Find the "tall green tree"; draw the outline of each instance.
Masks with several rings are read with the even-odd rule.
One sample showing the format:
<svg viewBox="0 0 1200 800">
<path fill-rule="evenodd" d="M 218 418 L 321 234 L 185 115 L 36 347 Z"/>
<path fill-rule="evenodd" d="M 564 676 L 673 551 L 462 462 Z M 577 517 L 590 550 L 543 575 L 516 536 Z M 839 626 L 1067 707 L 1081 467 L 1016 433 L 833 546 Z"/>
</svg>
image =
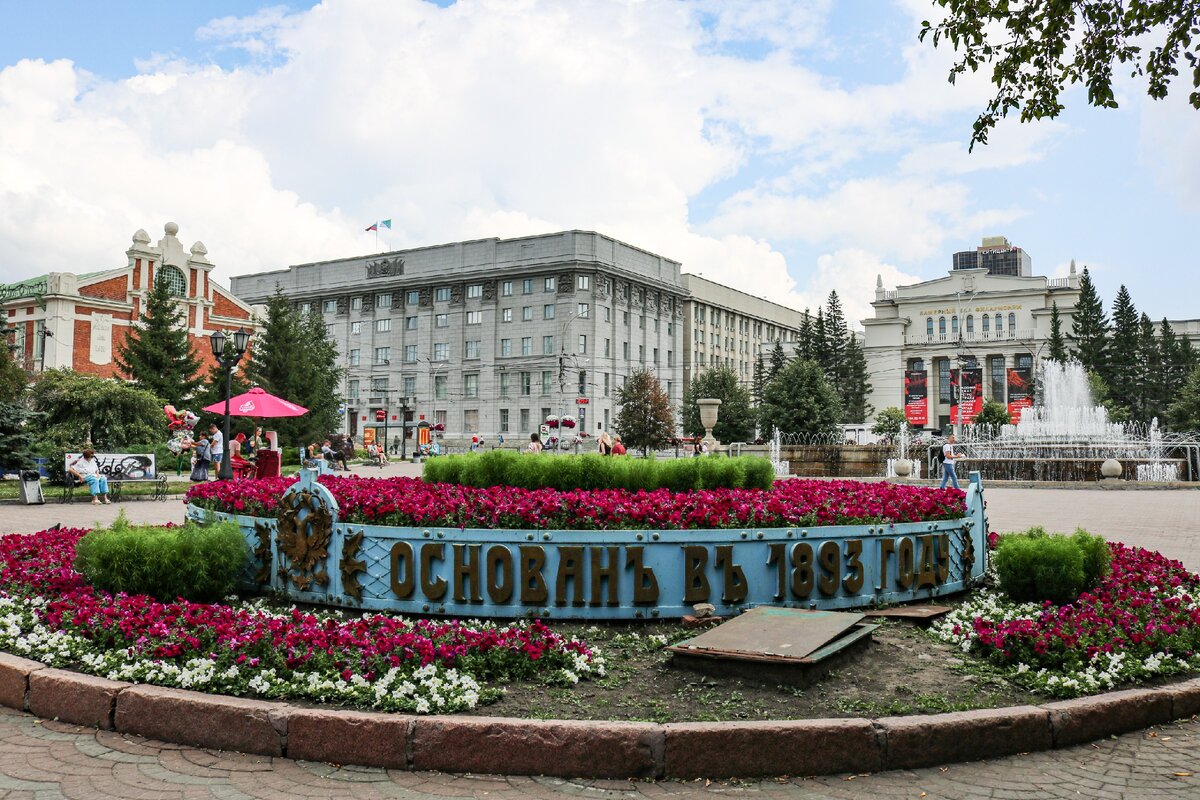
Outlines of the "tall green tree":
<svg viewBox="0 0 1200 800">
<path fill-rule="evenodd" d="M 975 0 L 934 0 L 946 13 L 936 24 L 924 20 L 919 36 L 922 41 L 929 35 L 935 47 L 947 41 L 957 54 L 949 75 L 950 83 L 969 72 L 985 70 L 995 93 L 973 125 L 971 144 L 984 143 L 999 120 L 1018 110 L 1021 122 L 1056 117 L 1065 107 L 1061 96 L 1077 82 L 1087 86 L 1087 101 L 1095 107 L 1116 108 L 1113 70 L 1128 70 L 1132 77 L 1146 80 L 1148 96 L 1159 100 L 1167 95 L 1171 81 L 1179 75 L 1181 54 L 1191 74 L 1194 91 L 1187 97 L 1192 106 L 1200 109 L 1200 38 L 1197 34 L 1197 4 L 1192 0 L 1027 0 L 1023 2 L 979 2 Z"/>
<path fill-rule="evenodd" d="M 1068 352 L 1065 338 L 1063 334 L 1060 314 L 1056 301 L 1052 305 L 1050 335 L 1048 341 L 1048 360 L 1064 364 L 1068 359 Z"/>
<path fill-rule="evenodd" d="M 824 371 L 816 361 L 793 359 L 766 388 L 760 414 L 764 436 L 775 430 L 787 433 L 822 434 L 838 432 L 842 414 L 838 396 L 825 378 Z"/>
<path fill-rule="evenodd" d="M 1107 336 L 1108 322 L 1103 308 L 1103 304 L 1091 280 L 1088 270 L 1085 266 L 1080 279 L 1080 292 L 1073 315 L 1071 339 L 1072 353 L 1086 369 L 1106 375 L 1108 341 Z"/>
<path fill-rule="evenodd" d="M 752 383 L 752 398 L 756 407 L 761 402 L 767 378 L 763 355 L 760 350 L 754 365 Z"/>
<path fill-rule="evenodd" d="M 665 446 L 675 435 L 674 417 L 669 398 L 655 375 L 647 369 L 638 369 L 632 373 L 617 393 L 618 411 L 613 425 L 628 449 L 641 449 L 644 456 L 651 450 Z"/>
<path fill-rule="evenodd" d="M 818 308 L 816 317 L 813 326 L 813 343 L 811 360 L 816 361 L 825 370 L 829 364 L 829 346 L 826 322 L 823 308 Z"/>
<path fill-rule="evenodd" d="M 786 365 L 788 361 L 780 339 L 776 339 L 770 355 L 766 381 L 767 384 L 773 381 L 778 374 Z"/>
<path fill-rule="evenodd" d="M 337 366 L 336 349 L 319 314 L 301 315 L 281 291 L 277 290 L 267 303 L 266 318 L 260 321 L 260 333 L 250 342 L 251 357 L 246 369 L 247 379 L 273 394 L 308 408 L 310 412 L 303 416 L 271 420 L 270 426 L 279 432 L 281 441 L 290 446 L 299 446 L 320 440 L 338 427 L 337 409 L 340 399 L 338 388 L 341 372 Z"/>
<path fill-rule="evenodd" d="M 798 334 L 795 356 L 802 359 L 813 360 L 816 356 L 814 321 L 807 307 L 803 314 Z"/>
<path fill-rule="evenodd" d="M 828 297 L 824 317 L 824 340 L 823 367 L 825 368 L 827 380 L 838 389 L 839 393 L 844 395 L 844 386 L 847 377 L 845 359 L 849 332 L 839 298 L 836 291 L 831 291 Z"/>
<path fill-rule="evenodd" d="M 844 415 L 843 422 L 856 423 L 867 421 L 873 411 L 872 407 L 867 401 L 869 386 L 869 376 L 866 362 L 862 347 L 855 334 L 849 333 L 845 353 L 845 373 L 840 392 Z"/>
<path fill-rule="evenodd" d="M 753 441 L 756 416 L 751 404 L 751 393 L 740 383 L 737 373 L 730 367 L 722 366 L 707 370 L 694 378 L 684 396 L 682 414 L 682 423 L 685 436 L 702 436 L 705 432 L 700 420 L 700 415 L 696 400 L 702 398 L 714 398 L 722 400 L 717 423 L 712 432 L 717 440 L 724 443 Z"/>
<path fill-rule="evenodd" d="M 1169 401 L 1170 396 L 1174 388 L 1182 384 L 1186 378 L 1187 373 L 1180 362 L 1179 340 L 1168 320 L 1164 317 L 1160 323 L 1159 348 L 1159 362 L 1161 366 L 1162 386 L 1165 401 Z"/>
<path fill-rule="evenodd" d="M 1200 432 L 1200 367 L 1196 367 L 1191 372 L 1187 380 L 1176 388 L 1175 399 L 1169 408 L 1168 418 L 1171 429 L 1175 431 L 1186 432 Z"/>
<path fill-rule="evenodd" d="M 1138 314 L 1126 287 L 1121 285 L 1113 305 L 1112 316 L 1112 331 L 1105 368 L 1101 372 L 1105 377 L 1113 396 L 1126 406 L 1136 418 L 1141 368 L 1138 362 L 1140 331 Z"/>
<path fill-rule="evenodd" d="M 1140 315 L 1137 357 L 1135 365 L 1136 391 L 1132 404 L 1131 415 L 1134 419 L 1147 422 L 1156 417 L 1164 417 L 1167 404 L 1164 389 L 1164 366 L 1161 360 L 1161 344 L 1156 334 L 1153 323 L 1146 313 Z"/>
<path fill-rule="evenodd" d="M 170 294 L 167 280 L 155 280 L 138 318 L 139 325 L 131 326 L 128 336 L 118 345 L 115 363 L 123 374 L 151 393 L 169 403 L 181 404 L 189 400 L 201 384 L 200 370 L 201 362 L 193 349 L 186 327 L 184 315 Z"/>
</svg>

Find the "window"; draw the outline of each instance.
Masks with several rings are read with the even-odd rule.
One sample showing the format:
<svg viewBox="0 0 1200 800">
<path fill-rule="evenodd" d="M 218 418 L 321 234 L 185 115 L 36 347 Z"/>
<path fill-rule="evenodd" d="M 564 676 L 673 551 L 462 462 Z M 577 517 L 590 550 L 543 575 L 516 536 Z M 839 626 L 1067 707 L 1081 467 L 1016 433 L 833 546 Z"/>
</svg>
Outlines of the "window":
<svg viewBox="0 0 1200 800">
<path fill-rule="evenodd" d="M 511 375 L 506 372 L 501 372 L 499 375 L 499 393 L 501 397 L 507 397 L 509 394 L 511 386 Z"/>
<path fill-rule="evenodd" d="M 719 327 L 721 320 L 721 314 L 720 310 L 714 309 L 712 313 L 712 319 L 711 317 L 712 324 Z"/>
<path fill-rule="evenodd" d="M 553 277 L 545 277 L 544 280 L 544 292 L 551 292 L 555 291 L 556 287 L 556 279 Z"/>
<path fill-rule="evenodd" d="M 509 409 L 505 408 L 499 410 L 499 433 L 506 433 L 510 432 Z"/>
<path fill-rule="evenodd" d="M 577 353 L 582 354 L 587 354 L 587 336 L 582 334 L 578 338 L 578 346 Z"/>
<path fill-rule="evenodd" d="M 525 432 L 530 430 L 530 409 L 520 409 L 520 431 Z"/>
<path fill-rule="evenodd" d="M 374 360 L 376 365 L 384 365 L 390 362 L 390 347 L 378 347 L 374 349 Z"/>
<path fill-rule="evenodd" d="M 417 330 L 418 326 L 418 318 L 415 316 L 410 316 L 405 318 L 405 330 Z"/>
<path fill-rule="evenodd" d="M 437 287 L 435 290 L 435 301 L 440 302 L 447 302 L 450 300 L 451 292 L 449 287 Z"/>
<path fill-rule="evenodd" d="M 406 363 L 415 363 L 417 360 L 417 345 L 406 345 L 404 349 L 404 359 Z"/>
<path fill-rule="evenodd" d="M 553 379 L 554 371 L 544 370 L 541 374 L 541 394 L 544 396 L 548 396 L 552 393 Z"/>
<path fill-rule="evenodd" d="M 532 337 L 522 337 L 521 342 L 521 356 L 528 356 L 533 354 L 532 343 Z"/>
<path fill-rule="evenodd" d="M 502 311 L 502 323 L 508 323 L 512 322 L 513 318 L 513 308 L 503 308 Z"/>
<path fill-rule="evenodd" d="M 361 321 L 355 321 L 351 323 L 351 335 L 359 335 L 361 332 Z"/>
<path fill-rule="evenodd" d="M 611 307 L 603 307 L 603 318 L 606 323 L 611 321 Z"/>
<path fill-rule="evenodd" d="M 444 313 L 435 315 L 435 327 L 440 328 L 448 327 L 449 321 L 449 315 Z"/>
<path fill-rule="evenodd" d="M 391 328 L 391 318 L 386 318 L 384 319 L 377 319 L 375 322 L 375 331 L 378 333 L 383 333 L 390 332 Z"/>
<path fill-rule="evenodd" d="M 543 339 L 543 347 L 542 351 L 544 355 L 550 355 L 554 354 L 553 335 L 546 335 L 542 337 Z"/>
<path fill-rule="evenodd" d="M 349 352 L 349 364 L 354 367 L 359 366 L 360 362 L 360 349 L 351 349 Z"/>
<path fill-rule="evenodd" d="M 577 284 L 576 286 L 577 290 L 590 290 L 590 276 L 584 275 L 579 275 L 577 278 Z"/>
<path fill-rule="evenodd" d="M 404 377 L 403 382 L 404 394 L 406 398 L 415 396 L 416 392 L 416 377 Z"/>
<path fill-rule="evenodd" d="M 646 319 L 644 315 L 639 317 L 639 330 L 645 330 L 645 323 Z"/>
<path fill-rule="evenodd" d="M 541 419 L 544 420 L 550 416 L 552 412 L 550 408 L 546 407 L 542 407 L 541 412 Z"/>
<path fill-rule="evenodd" d="M 604 357 L 610 357 L 611 353 L 611 343 L 610 339 L 606 338 L 604 340 Z"/>
<path fill-rule="evenodd" d="M 645 362 L 645 349 L 644 345 L 638 345 L 638 357 L 639 363 L 644 364 Z"/>
<path fill-rule="evenodd" d="M 371 390 L 372 394 L 385 394 L 388 390 L 389 379 L 385 377 L 371 378 Z"/>
<path fill-rule="evenodd" d="M 587 395 L 586 371 L 582 370 L 578 374 L 578 393 L 581 397 Z"/>
<path fill-rule="evenodd" d="M 989 333 L 990 329 L 990 321 L 991 319 L 989 315 L 985 314 L 981 316 L 982 327 L 982 331 L 985 335 Z"/>
<path fill-rule="evenodd" d="M 578 317 L 583 318 L 588 318 L 590 315 L 590 305 L 587 303 L 579 303 L 577 306 L 577 313 Z"/>
<path fill-rule="evenodd" d="M 655 365 L 659 364 L 659 348 L 653 348 L 652 355 L 652 360 Z"/>
<path fill-rule="evenodd" d="M 1031 368 L 1033 365 L 1033 356 L 1029 354 L 1020 354 L 1016 356 L 1016 366 L 1019 368 Z"/>
<path fill-rule="evenodd" d="M 927 317 L 926 332 L 928 337 L 932 337 L 934 332 L 934 322 L 932 317 Z"/>
<path fill-rule="evenodd" d="M 667 331 L 666 331 L 668 336 L 673 336 L 673 323 L 668 321 L 667 326 Z"/>
<path fill-rule="evenodd" d="M 533 306 L 526 306 L 522 308 L 522 321 L 532 321 L 533 317 Z"/>
<path fill-rule="evenodd" d="M 952 336 L 957 336 L 959 332 L 959 320 L 956 314 L 951 319 L 951 332 Z"/>
<path fill-rule="evenodd" d="M 503 357 L 511 356 L 511 339 L 503 338 L 500 342 L 500 355 Z"/>
<path fill-rule="evenodd" d="M 479 392 L 479 374 L 467 374 L 463 376 L 463 382 L 464 397 L 469 398 L 478 398 Z"/>
<path fill-rule="evenodd" d="M 623 357 L 627 362 L 630 357 L 630 342 L 623 342 Z"/>
<path fill-rule="evenodd" d="M 1004 356 L 988 356 L 991 388 L 991 396 L 993 400 L 1001 403 L 1005 403 L 1006 385 L 1006 373 Z"/>
<path fill-rule="evenodd" d="M 187 293 L 187 287 L 186 280 L 183 273 L 178 269 L 169 265 L 164 265 L 159 267 L 155 275 L 155 280 L 162 280 L 167 286 L 169 294 L 174 297 L 186 297 Z M 309 309 L 301 309 L 306 312 Z"/>
<path fill-rule="evenodd" d="M 945 336 L 947 331 L 946 324 L 946 319 L 943 317 L 939 317 L 938 328 L 938 332 L 940 336 Z"/>
<path fill-rule="evenodd" d="M 306 315 L 310 313 L 312 308 L 312 304 L 307 302 L 300 305 L 300 313 Z"/>
<path fill-rule="evenodd" d="M 482 311 L 468 311 L 466 314 L 466 325 L 478 325 L 482 323 Z"/>
<path fill-rule="evenodd" d="M 482 297 L 483 291 L 483 284 L 468 284 L 466 290 L 466 295 L 467 299 L 478 299 Z"/>
<path fill-rule="evenodd" d="M 350 400 L 354 400 L 358 399 L 360 391 L 360 381 L 357 379 L 353 379 L 348 382 L 347 399 Z"/>
<path fill-rule="evenodd" d="M 444 427 L 447 422 L 447 412 L 444 410 L 434 410 L 434 424 L 440 424 Z"/>
<path fill-rule="evenodd" d="M 533 288 L 533 279 L 524 279 L 522 282 L 522 294 L 529 295 L 527 294 L 532 294 Z"/>
<path fill-rule="evenodd" d="M 531 396 L 531 380 L 532 372 L 524 371 L 519 373 L 520 396 Z"/>
<path fill-rule="evenodd" d="M 969 336 L 974 333 L 974 319 L 973 315 L 967 315 L 965 320 L 966 328 L 966 332 Z"/>
<path fill-rule="evenodd" d="M 673 351 L 669 350 L 667 352 L 667 367 L 674 367 L 674 362 Z"/>
<path fill-rule="evenodd" d="M 434 377 L 434 398 L 437 400 L 443 400 L 447 398 L 448 394 L 448 376 L 442 375 L 438 375 Z"/>
<path fill-rule="evenodd" d="M 923 359 L 910 359 L 908 363 L 908 369 L 912 371 L 924 372 L 925 368 Z"/>
<path fill-rule="evenodd" d="M 464 342 L 464 359 L 477 359 L 481 357 L 481 340 L 468 340 Z"/>
<path fill-rule="evenodd" d="M 512 296 L 513 292 L 513 281 L 505 281 L 501 283 L 501 296 L 507 297 Z"/>
<path fill-rule="evenodd" d="M 1009 313 L 1008 318 L 1008 325 L 1010 339 L 1015 336 L 1016 319 L 1015 313 Z"/>
<path fill-rule="evenodd" d="M 324 300 L 322 303 L 322 312 L 328 314 L 336 313 L 337 307 L 337 300 Z"/>
<path fill-rule="evenodd" d="M 448 343 L 435 343 L 433 347 L 433 360 L 438 361 L 445 361 L 449 360 L 449 347 Z"/>
<path fill-rule="evenodd" d="M 381 293 L 376 295 L 375 304 L 375 308 L 390 308 L 392 305 L 392 294 L 390 293 Z"/>
<path fill-rule="evenodd" d="M 605 373 L 604 376 L 603 387 L 604 385 L 604 396 L 607 397 L 610 395 L 610 373 Z"/>
<path fill-rule="evenodd" d="M 952 389 L 950 377 L 951 373 L 950 368 L 950 362 L 948 358 L 941 358 L 936 360 L 938 372 L 939 394 L 939 401 L 943 404 L 949 404 L 951 400 L 951 393 Z"/>
<path fill-rule="evenodd" d="M 408 291 L 406 294 L 406 305 L 415 306 L 419 305 L 419 291 Z"/>
<path fill-rule="evenodd" d="M 362 302 L 363 298 L 361 296 L 351 297 L 350 306 L 351 310 L 361 310 L 362 306 Z"/>
<path fill-rule="evenodd" d="M 653 321 L 653 330 L 656 334 L 660 332 L 660 322 L 656 317 Z"/>
<path fill-rule="evenodd" d="M 543 308 L 543 318 L 546 320 L 550 320 L 555 318 L 555 304 L 546 304 Z"/>
<path fill-rule="evenodd" d="M 997 334 L 1003 333 L 1003 318 L 1001 314 L 997 313 L 995 316 L 995 329 Z"/>
</svg>

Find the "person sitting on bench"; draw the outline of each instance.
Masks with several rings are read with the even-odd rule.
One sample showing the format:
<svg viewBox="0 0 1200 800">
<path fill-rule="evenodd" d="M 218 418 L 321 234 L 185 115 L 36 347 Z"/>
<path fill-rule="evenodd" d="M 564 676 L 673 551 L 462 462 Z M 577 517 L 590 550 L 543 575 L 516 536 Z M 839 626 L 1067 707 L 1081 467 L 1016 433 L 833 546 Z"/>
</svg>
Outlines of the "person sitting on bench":
<svg viewBox="0 0 1200 800">
<path fill-rule="evenodd" d="M 89 448 L 82 451 L 81 456 L 73 461 L 69 468 L 70 473 L 87 485 L 92 496 L 92 504 L 111 504 L 108 495 L 109 490 L 107 477 L 99 473 L 99 467 L 95 457 L 95 451 Z"/>
</svg>

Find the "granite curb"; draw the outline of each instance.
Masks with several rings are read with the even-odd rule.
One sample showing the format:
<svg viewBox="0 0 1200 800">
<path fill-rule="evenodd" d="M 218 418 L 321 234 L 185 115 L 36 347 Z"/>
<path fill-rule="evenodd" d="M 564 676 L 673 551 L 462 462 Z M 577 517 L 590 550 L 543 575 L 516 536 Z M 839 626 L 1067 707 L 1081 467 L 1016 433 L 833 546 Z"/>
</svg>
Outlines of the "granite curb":
<svg viewBox="0 0 1200 800">
<path fill-rule="evenodd" d="M 170 688 L 124 683 L 54 668 L 16 656 L 0 652 L 0 704 L 40 716 L 185 745 L 320 762 L 401 769 L 586 778 L 709 778 L 859 773 L 937 765 L 1066 747 L 1200 714 L 1200 678 L 1153 688 L 1127 690 L 1040 705 L 903 717 L 662 724 L 613 721 L 537 720 L 465 716 L 414 716 L 346 710 L 319 709 Z"/>
</svg>

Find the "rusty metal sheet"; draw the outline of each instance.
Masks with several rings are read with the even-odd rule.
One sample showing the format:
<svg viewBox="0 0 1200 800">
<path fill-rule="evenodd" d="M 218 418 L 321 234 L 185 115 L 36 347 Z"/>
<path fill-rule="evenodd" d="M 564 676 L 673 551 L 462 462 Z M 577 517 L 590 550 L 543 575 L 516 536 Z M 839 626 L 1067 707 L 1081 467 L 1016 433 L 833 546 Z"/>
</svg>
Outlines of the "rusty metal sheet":
<svg viewBox="0 0 1200 800">
<path fill-rule="evenodd" d="M 952 607 L 932 605 L 916 605 L 912 606 L 902 606 L 865 612 L 867 617 L 880 618 L 889 618 L 919 620 L 930 620 L 948 613 Z"/>
<path fill-rule="evenodd" d="M 864 614 L 855 612 L 837 612 L 769 607 L 758 607 L 700 635 L 684 641 L 668 649 L 679 654 L 759 660 L 811 662 L 814 654 L 843 638 L 863 620 Z M 834 647 L 829 654 L 841 648 Z"/>
</svg>

